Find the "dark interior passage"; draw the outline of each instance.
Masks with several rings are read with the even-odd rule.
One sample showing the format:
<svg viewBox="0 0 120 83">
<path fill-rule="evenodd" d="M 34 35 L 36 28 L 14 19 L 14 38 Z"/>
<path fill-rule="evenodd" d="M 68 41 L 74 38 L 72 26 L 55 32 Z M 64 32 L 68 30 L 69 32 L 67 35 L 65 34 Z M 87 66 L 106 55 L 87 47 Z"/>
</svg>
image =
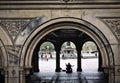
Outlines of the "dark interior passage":
<svg viewBox="0 0 120 83">
<path fill-rule="evenodd" d="M 90 83 L 91 80 L 92 82 L 93 83 L 107 83 L 106 75 L 102 71 L 100 72 L 95 72 L 97 71 L 90 73 L 82 73 L 82 62 L 81 64 L 82 58 L 83 58 L 81 54 L 82 50 L 82 47 L 85 42 L 90 41 L 94 42 L 94 40 L 89 36 L 83 32 L 81 31 L 75 30 L 77 29 L 73 29 L 69 28 L 71 29 L 61 29 L 53 31 L 48 34 L 41 39 L 34 50 L 32 60 L 32 66 L 31 73 L 32 75 L 27 76 L 27 80 L 26 78 L 27 83 L 35 83 L 37 82 L 44 83 L 45 80 L 45 83 L 61 83 L 65 82 L 70 83 Z M 76 72 L 74 72 L 71 74 L 66 74 L 65 72 L 61 72 L 61 59 L 60 61 L 61 55 L 60 57 L 61 52 L 61 48 L 64 42 L 70 42 L 70 41 L 74 43 L 76 48 L 76 66 Z M 54 46 L 55 56 L 54 58 L 55 62 L 49 65 L 47 68 L 51 67 L 52 65 L 56 65 L 55 66 L 52 70 L 54 74 L 51 74 L 50 77 L 48 72 L 44 72 L 45 73 L 47 74 L 42 74 L 43 72 L 41 72 L 39 65 L 39 58 L 38 54 L 40 49 L 40 46 L 45 42 L 51 42 Z M 102 61 L 100 53 L 99 48 L 96 49 L 98 49 L 99 56 L 98 57 L 98 69 L 96 70 L 102 69 Z M 97 44 L 96 46 L 97 48 Z M 43 69 L 45 69 L 44 67 Z M 36 71 L 36 75 L 35 73 Z M 47 50 L 47 47 L 46 48 Z M 75 82 L 72 82 L 73 81 Z"/>
<path fill-rule="evenodd" d="M 62 46 L 64 43 L 65 42 L 73 42 L 75 46 L 75 50 L 74 54 L 75 52 L 75 57 L 73 57 L 77 59 L 76 62 L 77 66 L 76 64 L 77 67 L 76 70 L 78 71 L 82 71 L 81 64 L 82 66 L 81 60 L 83 57 L 81 53 L 82 52 L 82 48 L 85 42 L 89 41 L 94 42 L 94 40 L 89 36 L 83 32 L 73 29 L 69 28 L 71 29 L 61 29 L 50 32 L 50 33 L 43 37 L 37 45 L 35 49 L 34 49 L 32 61 L 32 67 L 33 65 L 32 71 L 35 72 L 39 72 L 40 67 L 39 66 L 39 57 L 40 57 L 42 56 L 38 56 L 39 50 L 40 52 L 40 47 L 43 43 L 48 42 L 49 42 L 54 46 L 54 50 L 55 54 L 54 53 L 54 58 L 56 62 L 53 64 L 56 64 L 55 70 L 56 72 L 60 72 L 61 62 L 60 63 L 61 54 L 63 55 L 61 51 L 62 51 Z M 101 69 L 102 61 L 99 49 L 98 50 L 99 55 L 98 58 L 99 58 L 98 63 L 98 69 Z M 40 55 L 48 55 L 50 52 L 51 54 L 51 52 L 47 50 L 44 54 L 44 51 L 43 54 Z M 71 50 L 69 49 L 71 49 L 73 48 L 69 48 L 68 47 L 67 52 Z M 44 47 L 45 50 L 49 48 L 48 47 L 47 45 L 45 49 Z M 71 56 L 72 57 L 71 55 L 67 54 L 67 56 Z"/>
</svg>

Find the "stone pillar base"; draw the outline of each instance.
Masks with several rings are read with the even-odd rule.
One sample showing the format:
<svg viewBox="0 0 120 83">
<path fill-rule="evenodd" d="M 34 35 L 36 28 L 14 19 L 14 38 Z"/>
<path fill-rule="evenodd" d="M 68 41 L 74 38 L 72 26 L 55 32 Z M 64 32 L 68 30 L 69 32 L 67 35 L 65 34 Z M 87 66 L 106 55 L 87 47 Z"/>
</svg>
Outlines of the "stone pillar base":
<svg viewBox="0 0 120 83">
<path fill-rule="evenodd" d="M 61 72 L 61 68 L 58 68 L 54 71 L 57 72 Z"/>
<path fill-rule="evenodd" d="M 79 68 L 78 67 L 77 72 L 82 72 L 82 70 L 83 69 Z"/>
</svg>

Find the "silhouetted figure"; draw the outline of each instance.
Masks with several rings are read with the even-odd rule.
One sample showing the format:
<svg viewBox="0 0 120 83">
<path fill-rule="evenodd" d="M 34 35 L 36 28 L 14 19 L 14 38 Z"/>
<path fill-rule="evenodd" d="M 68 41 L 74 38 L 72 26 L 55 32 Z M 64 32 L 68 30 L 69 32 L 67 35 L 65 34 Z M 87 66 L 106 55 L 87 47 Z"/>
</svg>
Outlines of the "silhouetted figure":
<svg viewBox="0 0 120 83">
<path fill-rule="evenodd" d="M 45 61 L 46 59 L 48 62 L 48 57 L 46 53 L 45 57 Z"/>
<path fill-rule="evenodd" d="M 49 53 L 51 59 L 52 59 L 52 55 L 53 54 Z"/>
<path fill-rule="evenodd" d="M 66 64 L 66 73 L 72 73 L 72 67 L 70 63 Z"/>
<path fill-rule="evenodd" d="M 43 52 L 41 55 L 41 60 L 43 60 Z"/>
<path fill-rule="evenodd" d="M 62 55 L 62 59 L 65 59 L 64 54 Z"/>
</svg>

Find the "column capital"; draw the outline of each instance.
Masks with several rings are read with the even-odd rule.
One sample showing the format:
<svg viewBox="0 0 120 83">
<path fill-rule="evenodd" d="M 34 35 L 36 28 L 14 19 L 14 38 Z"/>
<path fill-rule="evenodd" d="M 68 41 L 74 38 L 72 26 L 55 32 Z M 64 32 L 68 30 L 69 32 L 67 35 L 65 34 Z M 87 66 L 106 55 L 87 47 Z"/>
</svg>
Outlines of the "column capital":
<svg viewBox="0 0 120 83">
<path fill-rule="evenodd" d="M 55 72 L 60 72 L 61 70 L 61 68 L 56 68 Z"/>
<path fill-rule="evenodd" d="M 76 49 L 77 51 L 81 51 L 82 49 L 82 44 L 76 44 Z"/>
<path fill-rule="evenodd" d="M 29 75 L 30 73 L 30 71 L 32 67 L 30 66 L 28 66 L 24 68 L 25 69 L 20 71 L 24 71 L 26 75 Z"/>
<path fill-rule="evenodd" d="M 56 45 L 55 47 L 55 51 L 58 52 L 60 52 L 61 48 L 61 46 L 60 45 Z"/>
</svg>

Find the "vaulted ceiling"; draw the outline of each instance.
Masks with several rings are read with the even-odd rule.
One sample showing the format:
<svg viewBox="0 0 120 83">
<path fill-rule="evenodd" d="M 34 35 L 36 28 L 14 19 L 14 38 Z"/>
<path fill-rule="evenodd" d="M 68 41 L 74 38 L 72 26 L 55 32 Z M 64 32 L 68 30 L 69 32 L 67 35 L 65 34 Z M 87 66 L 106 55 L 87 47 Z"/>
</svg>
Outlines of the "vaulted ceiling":
<svg viewBox="0 0 120 83">
<path fill-rule="evenodd" d="M 75 41 L 84 42 L 92 40 L 92 38 L 83 32 L 79 31 L 80 30 L 70 29 L 58 29 L 60 30 L 56 30 L 52 32 L 51 32 L 44 37 L 43 38 L 42 40 L 46 41 L 55 42 L 60 42 L 71 41 Z"/>
</svg>

